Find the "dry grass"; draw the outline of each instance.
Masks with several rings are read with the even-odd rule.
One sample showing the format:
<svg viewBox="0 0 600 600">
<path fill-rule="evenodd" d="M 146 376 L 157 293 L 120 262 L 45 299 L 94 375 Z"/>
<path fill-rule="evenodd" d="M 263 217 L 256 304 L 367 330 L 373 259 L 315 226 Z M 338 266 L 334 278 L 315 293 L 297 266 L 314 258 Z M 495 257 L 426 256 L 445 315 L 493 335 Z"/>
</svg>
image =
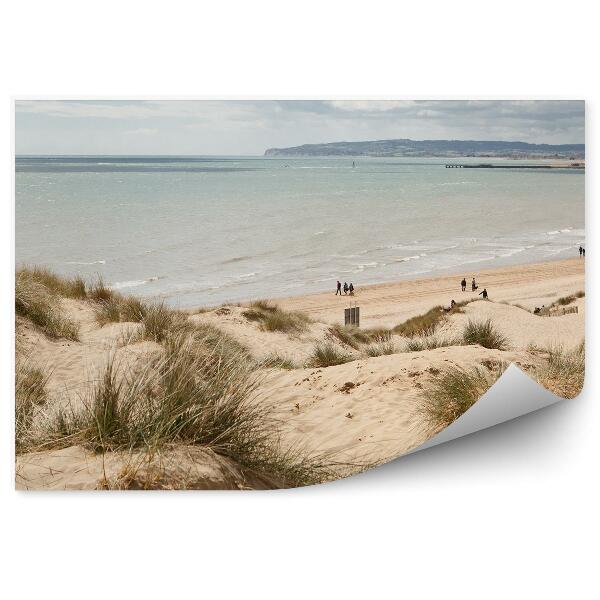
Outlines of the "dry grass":
<svg viewBox="0 0 600 600">
<path fill-rule="evenodd" d="M 298 365 L 291 359 L 287 357 L 283 357 L 277 354 L 271 354 L 259 362 L 259 365 L 264 368 L 275 368 L 279 369 L 292 370 L 298 368 Z"/>
<path fill-rule="evenodd" d="M 578 291 L 577 293 L 563 297 L 560 297 L 557 301 L 552 304 L 552 306 L 565 306 L 569 304 L 580 298 L 585 297 L 585 291 Z"/>
<path fill-rule="evenodd" d="M 329 342 L 316 344 L 310 357 L 307 362 L 307 367 L 327 367 L 342 364 L 354 360 L 351 355 L 341 350 L 333 344 Z"/>
<path fill-rule="evenodd" d="M 143 327 L 140 338 L 160 343 L 166 340 L 167 335 L 179 332 L 192 327 L 187 316 L 183 313 L 174 310 L 167 307 L 164 303 L 147 306 L 145 314 L 141 322 Z"/>
<path fill-rule="evenodd" d="M 151 307 L 138 298 L 131 296 L 124 297 L 114 292 L 108 300 L 100 300 L 96 302 L 95 311 L 96 320 L 101 327 L 112 322 L 143 322 L 150 310 Z"/>
<path fill-rule="evenodd" d="M 423 423 L 423 427 L 428 434 L 432 435 L 440 431 L 452 423 L 466 411 L 489 389 L 502 373 L 505 367 L 504 365 L 499 365 L 498 369 L 492 370 L 476 368 L 469 370 L 465 370 L 455 367 L 448 369 L 431 381 L 429 385 L 421 397 L 418 411 Z"/>
<path fill-rule="evenodd" d="M 57 275 L 45 267 L 35 266 L 32 267 L 26 266 L 17 270 L 17 277 L 20 275 L 25 277 L 29 280 L 42 284 L 51 294 L 78 299 L 85 299 L 87 295 L 85 281 L 79 275 L 72 278 L 62 277 Z"/>
<path fill-rule="evenodd" d="M 244 353 L 230 352 L 229 340 L 214 340 L 215 329 L 202 329 L 169 335 L 164 341 L 165 353 L 138 369 L 123 369 L 110 360 L 102 377 L 83 399 L 83 411 L 63 411 L 55 420 L 50 431 L 50 445 L 81 444 L 97 452 L 140 449 L 156 452 L 170 444 L 181 444 L 207 447 L 277 481 L 277 486 L 288 487 L 310 484 L 333 478 L 332 462 L 322 457 L 312 457 L 298 450 L 282 450 L 277 435 L 277 424 L 269 415 L 269 407 L 254 400 L 258 381 L 253 364 Z"/>
<path fill-rule="evenodd" d="M 447 317 L 453 314 L 464 313 L 463 307 L 470 303 L 471 300 L 457 302 L 452 310 L 446 310 L 441 306 L 436 306 L 425 313 L 411 318 L 393 328 L 393 332 L 405 337 L 423 336 L 433 334 L 438 327 L 444 322 Z"/>
<path fill-rule="evenodd" d="M 395 344 L 390 340 L 386 341 L 382 341 L 376 342 L 370 345 L 365 348 L 365 352 L 367 356 L 372 357 L 395 354 L 396 350 Z"/>
<path fill-rule="evenodd" d="M 431 350 L 442 347 L 454 346 L 462 344 L 462 340 L 454 337 L 443 337 L 434 333 L 433 335 L 423 336 L 416 336 L 407 340 L 406 342 L 404 351 L 409 352 Z"/>
<path fill-rule="evenodd" d="M 19 270 L 16 275 L 15 286 L 15 310 L 17 314 L 28 319 L 43 331 L 49 338 L 64 338 L 77 341 L 79 328 L 76 323 L 64 316 L 60 303 L 60 297 L 49 289 L 45 284 L 41 283 L 40 278 L 29 270 Z"/>
<path fill-rule="evenodd" d="M 535 371 L 535 377 L 538 382 L 551 392 L 563 398 L 573 399 L 582 391 L 585 375 L 585 345 L 583 341 L 574 350 L 566 351 L 560 347 L 549 348 L 544 351 L 547 355 L 546 364 Z"/>
<path fill-rule="evenodd" d="M 16 362 L 15 381 L 15 434 L 16 452 L 20 453 L 27 449 L 32 437 L 32 428 L 36 409 L 46 403 L 47 396 L 46 387 L 50 374 L 33 365 L 26 359 L 18 357 Z"/>
<path fill-rule="evenodd" d="M 307 316 L 302 313 L 293 311 L 285 311 L 277 306 L 268 302 L 263 300 L 259 300 L 250 304 L 250 307 L 242 313 L 245 318 L 251 321 L 255 321 L 260 323 L 262 329 L 266 331 L 277 331 L 285 333 L 303 333 L 308 327 L 310 320 Z"/>
<path fill-rule="evenodd" d="M 508 349 L 508 341 L 502 334 L 495 329 L 490 319 L 482 322 L 477 322 L 469 320 L 463 331 L 463 342 L 467 345 L 479 345 L 485 348 L 491 349 L 504 350 Z"/>
<path fill-rule="evenodd" d="M 352 325 L 344 326 L 336 324 L 329 328 L 329 333 L 345 344 L 354 349 L 360 349 L 361 345 L 376 342 L 383 342 L 390 341 L 392 337 L 391 330 L 384 328 L 380 328 L 362 329 Z"/>
<path fill-rule="evenodd" d="M 91 283 L 87 291 L 87 297 L 91 300 L 98 302 L 107 302 L 112 300 L 116 293 L 111 290 L 104 282 L 103 278 L 100 276 L 98 276 L 95 281 Z"/>
</svg>

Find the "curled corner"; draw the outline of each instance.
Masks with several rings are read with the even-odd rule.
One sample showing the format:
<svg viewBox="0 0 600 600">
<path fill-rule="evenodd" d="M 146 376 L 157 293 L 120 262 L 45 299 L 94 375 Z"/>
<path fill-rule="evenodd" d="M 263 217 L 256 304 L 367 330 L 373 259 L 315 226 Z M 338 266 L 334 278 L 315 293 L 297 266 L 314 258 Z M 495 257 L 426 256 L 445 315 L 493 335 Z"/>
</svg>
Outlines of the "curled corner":
<svg viewBox="0 0 600 600">
<path fill-rule="evenodd" d="M 525 374 L 516 365 L 511 364 L 502 375 L 486 393 L 467 411 L 446 428 L 421 445 L 413 449 L 409 453 L 416 452 L 475 432 L 490 427 L 551 405 L 563 399 L 548 391 Z"/>
</svg>

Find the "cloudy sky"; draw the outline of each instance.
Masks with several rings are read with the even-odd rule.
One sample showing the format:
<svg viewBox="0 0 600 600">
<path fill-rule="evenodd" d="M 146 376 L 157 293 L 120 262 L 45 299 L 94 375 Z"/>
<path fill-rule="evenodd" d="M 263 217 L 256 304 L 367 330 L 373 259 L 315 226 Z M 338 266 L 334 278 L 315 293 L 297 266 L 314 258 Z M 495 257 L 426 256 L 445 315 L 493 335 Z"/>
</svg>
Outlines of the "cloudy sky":
<svg viewBox="0 0 600 600">
<path fill-rule="evenodd" d="M 101 101 L 21 100 L 16 102 L 15 144 L 17 154 L 183 154 L 262 155 L 266 148 L 313 143 L 401 138 L 424 139 L 457 139 L 523 141 L 537 143 L 584 143 L 584 103 L 580 101 L 481 101 L 283 100 L 272 101 L 258 100 L 201 101 L 197 100 Z"/>
</svg>

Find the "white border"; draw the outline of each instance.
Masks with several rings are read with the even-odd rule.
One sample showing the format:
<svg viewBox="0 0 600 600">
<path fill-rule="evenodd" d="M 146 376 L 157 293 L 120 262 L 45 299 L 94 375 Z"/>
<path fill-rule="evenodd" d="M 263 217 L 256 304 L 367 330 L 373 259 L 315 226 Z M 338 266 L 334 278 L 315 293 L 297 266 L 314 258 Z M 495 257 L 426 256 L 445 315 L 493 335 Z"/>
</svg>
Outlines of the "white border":
<svg viewBox="0 0 600 600">
<path fill-rule="evenodd" d="M 12 491 L 12 419 L 7 401 L 2 402 L 1 537 L 3 577 L 0 586 L 5 595 L 44 598 L 168 597 L 379 598 L 587 598 L 595 588 L 598 533 L 598 459 L 600 455 L 598 377 L 590 367 L 583 397 L 403 459 L 361 476 L 318 488 L 270 494 L 91 495 L 17 494 Z M 596 73 L 597 35 L 592 6 L 579 2 L 420 2 L 248 2 L 106 2 L 95 4 L 57 0 L 53 2 L 12 3 L 3 9 L 1 49 L 3 60 L 2 131 L 4 143 L 2 245 L 2 387 L 7 391 L 11 384 L 12 239 L 10 97 L 157 97 L 516 98 L 585 98 L 587 102 L 587 229 L 593 233 L 599 228 L 594 150 L 599 131 L 593 117 L 600 103 Z M 587 307 L 588 365 L 599 364 L 596 348 L 598 279 L 594 236 L 588 235 Z"/>
</svg>

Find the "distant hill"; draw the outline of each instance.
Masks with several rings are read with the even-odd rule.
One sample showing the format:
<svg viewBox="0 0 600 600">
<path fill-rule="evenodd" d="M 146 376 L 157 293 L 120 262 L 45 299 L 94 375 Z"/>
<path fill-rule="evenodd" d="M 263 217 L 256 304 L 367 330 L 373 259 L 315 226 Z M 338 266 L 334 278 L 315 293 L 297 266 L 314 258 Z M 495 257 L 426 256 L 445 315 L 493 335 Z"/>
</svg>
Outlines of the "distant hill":
<svg viewBox="0 0 600 600">
<path fill-rule="evenodd" d="M 387 140 L 352 142 L 338 142 L 318 144 L 309 144 L 286 148 L 270 148 L 265 151 L 265 156 L 307 157 L 314 156 L 362 156 L 385 157 L 502 157 L 525 158 L 575 158 L 580 159 L 585 157 L 585 144 L 564 144 L 560 145 L 544 144 L 533 144 L 522 142 L 460 140 L 427 140 L 393 139 Z"/>
</svg>

